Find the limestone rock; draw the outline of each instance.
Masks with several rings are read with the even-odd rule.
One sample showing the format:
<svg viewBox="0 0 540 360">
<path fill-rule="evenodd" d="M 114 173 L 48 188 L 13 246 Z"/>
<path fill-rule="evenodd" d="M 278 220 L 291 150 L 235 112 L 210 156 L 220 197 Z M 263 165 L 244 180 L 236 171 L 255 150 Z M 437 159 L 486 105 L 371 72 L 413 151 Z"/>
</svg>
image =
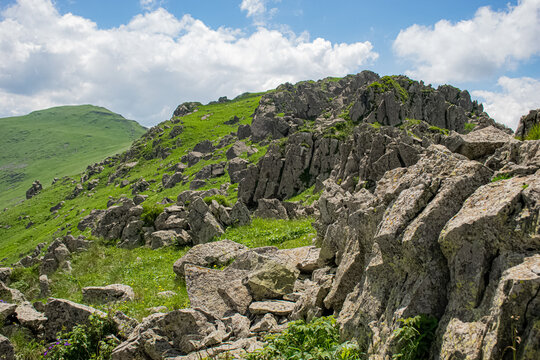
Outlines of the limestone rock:
<svg viewBox="0 0 540 360">
<path fill-rule="evenodd" d="M 0 268 L 0 281 L 7 285 L 9 285 L 10 278 L 12 273 L 12 269 L 7 267 L 2 267 L 4 268 Z"/>
<path fill-rule="evenodd" d="M 130 286 L 121 284 L 113 284 L 108 286 L 100 287 L 86 287 L 82 289 L 83 301 L 90 303 L 100 303 L 119 302 L 132 301 L 135 297 L 133 290 Z"/>
<path fill-rule="evenodd" d="M 250 137 L 252 133 L 251 132 L 251 127 L 248 125 L 241 125 L 238 127 L 238 131 L 237 133 L 238 139 L 242 140 Z"/>
<path fill-rule="evenodd" d="M 247 153 L 248 156 L 251 155 L 257 151 L 257 150 L 253 148 L 246 145 L 245 142 L 239 141 L 237 141 L 234 145 L 227 150 L 226 155 L 227 159 L 230 160 L 236 158 L 240 156 L 244 153 Z"/>
<path fill-rule="evenodd" d="M 211 153 L 214 149 L 214 147 L 211 141 L 209 140 L 204 140 L 195 145 L 195 146 L 193 149 L 194 152 L 199 152 L 204 154 L 209 153 Z"/>
<path fill-rule="evenodd" d="M 259 268 L 248 275 L 248 285 L 252 293 L 255 300 L 280 298 L 284 295 L 293 291 L 294 283 L 298 275 L 288 267 L 273 261 L 267 261 Z"/>
<path fill-rule="evenodd" d="M 279 316 L 286 316 L 292 313 L 295 306 L 294 302 L 279 300 L 272 300 L 268 301 L 260 301 L 251 303 L 249 307 L 250 314 L 265 314 L 270 313 Z"/>
<path fill-rule="evenodd" d="M 0 302 L 0 324 L 4 324 L 5 320 L 9 318 L 11 316 L 15 314 L 15 311 L 17 307 L 17 305 L 4 302 Z"/>
<path fill-rule="evenodd" d="M 228 171 L 231 181 L 232 184 L 238 183 L 245 177 L 247 168 L 249 162 L 246 160 L 236 157 L 229 161 L 228 166 Z"/>
<path fill-rule="evenodd" d="M 241 244 L 226 239 L 221 241 L 202 244 L 197 245 L 191 248 L 184 256 L 177 260 L 173 266 L 173 269 L 179 279 L 184 277 L 184 268 L 186 264 L 191 264 L 210 268 L 214 266 L 220 267 L 229 263 L 235 259 L 235 258 L 249 249 L 247 247 Z"/>
<path fill-rule="evenodd" d="M 252 214 L 256 217 L 275 219 L 280 219 L 289 220 L 286 209 L 281 203 L 278 199 L 259 199 L 258 204 L 258 209 Z"/>
<path fill-rule="evenodd" d="M 512 136 L 492 126 L 473 131 L 466 135 L 462 135 L 463 142 L 457 150 L 457 152 L 466 156 L 470 159 L 473 160 L 481 159 L 493 154 L 497 148 L 500 148 L 508 142 L 513 140 Z"/>
<path fill-rule="evenodd" d="M 277 329 L 278 325 L 276 320 L 274 316 L 270 313 L 266 313 L 263 317 L 250 328 L 250 331 L 254 333 L 264 332 L 265 333 L 271 332 Z"/>
<path fill-rule="evenodd" d="M 208 242 L 215 237 L 219 237 L 224 232 L 223 228 L 212 214 L 209 208 L 201 197 L 196 197 L 189 206 L 188 222 L 191 227 L 191 234 L 194 244 L 202 244 Z"/>
<path fill-rule="evenodd" d="M 60 299 L 56 299 L 50 298 L 45 306 L 45 314 L 46 320 L 44 338 L 50 341 L 56 338 L 56 334 L 60 331 L 71 331 L 75 325 L 85 324 L 88 320 L 89 316 L 94 314 L 101 317 L 106 317 L 106 314 L 93 308 L 66 300 Z"/>
<path fill-rule="evenodd" d="M 185 180 L 185 178 L 182 172 L 176 172 L 171 176 L 167 174 L 164 174 L 162 180 L 163 187 L 166 189 L 171 188 L 173 188 L 176 184 Z"/>
<path fill-rule="evenodd" d="M 185 233 L 183 238 L 181 232 L 182 231 L 170 230 L 161 230 L 153 232 L 147 236 L 145 240 L 147 245 L 153 249 L 158 249 L 158 248 L 170 246 L 174 244 L 179 240 L 179 244 L 185 244 L 186 237 L 190 237 Z"/>
<path fill-rule="evenodd" d="M 251 217 L 250 212 L 246 205 L 240 201 L 237 201 L 233 207 L 230 213 L 230 221 L 231 225 L 235 225 L 242 226 L 251 224 Z"/>
<path fill-rule="evenodd" d="M 1 359 L 4 360 L 15 360 L 15 353 L 14 348 L 9 339 L 4 336 L 0 334 L 0 349 Z"/>
<path fill-rule="evenodd" d="M 46 323 L 47 319 L 43 314 L 35 310 L 31 304 L 27 303 L 24 303 L 16 307 L 16 316 L 21 325 L 32 330 L 37 333 L 41 330 L 45 323 Z"/>
</svg>

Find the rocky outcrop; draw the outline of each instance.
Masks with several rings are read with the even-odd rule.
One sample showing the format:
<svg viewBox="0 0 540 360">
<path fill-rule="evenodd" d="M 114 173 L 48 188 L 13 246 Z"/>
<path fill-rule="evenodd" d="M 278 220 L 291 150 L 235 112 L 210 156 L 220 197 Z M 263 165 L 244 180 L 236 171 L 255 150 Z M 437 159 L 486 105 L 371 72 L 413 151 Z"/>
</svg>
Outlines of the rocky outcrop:
<svg viewBox="0 0 540 360">
<path fill-rule="evenodd" d="M 176 108 L 173 114 L 173 118 L 176 117 L 181 117 L 189 114 L 198 110 L 196 109 L 203 104 L 196 102 L 184 102 Z"/>
<path fill-rule="evenodd" d="M 70 331 L 75 325 L 85 324 L 90 316 L 94 314 L 101 317 L 105 317 L 106 314 L 93 308 L 66 300 L 60 299 L 49 299 L 45 307 L 45 316 L 47 320 L 45 324 L 45 328 L 44 337 L 49 341 L 56 338 L 56 334 L 60 331 Z"/>
<path fill-rule="evenodd" d="M 515 135 L 517 137 L 523 139 L 527 136 L 530 131 L 534 126 L 538 126 L 540 123 L 540 108 L 535 110 L 530 110 L 529 114 L 525 115 L 521 117 Z"/>
<path fill-rule="evenodd" d="M 40 193 L 43 187 L 41 185 L 39 180 L 35 180 L 32 184 L 30 188 L 26 191 L 26 199 L 29 199 Z"/>
</svg>

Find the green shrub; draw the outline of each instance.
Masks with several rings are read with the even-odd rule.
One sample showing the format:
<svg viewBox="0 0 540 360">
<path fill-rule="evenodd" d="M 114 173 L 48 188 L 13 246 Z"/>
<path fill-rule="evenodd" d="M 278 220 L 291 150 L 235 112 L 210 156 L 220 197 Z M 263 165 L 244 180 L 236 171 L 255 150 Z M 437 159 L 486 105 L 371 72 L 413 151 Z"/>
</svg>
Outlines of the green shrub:
<svg viewBox="0 0 540 360">
<path fill-rule="evenodd" d="M 472 131 L 476 128 L 477 125 L 473 123 L 467 123 L 464 125 L 464 129 L 466 133 L 468 133 Z"/>
<path fill-rule="evenodd" d="M 247 355 L 247 360 L 296 359 L 329 360 L 339 359 L 346 360 L 364 359 L 364 355 L 356 344 L 352 343 L 348 343 L 340 344 L 338 328 L 334 317 L 323 317 L 315 319 L 309 323 L 300 320 L 289 324 L 288 328 L 280 334 L 274 335 L 267 337 L 268 344 L 262 349 Z"/>
<path fill-rule="evenodd" d="M 164 205 L 156 204 L 152 205 L 143 205 L 143 213 L 141 214 L 141 218 L 144 223 L 144 226 L 149 227 L 149 226 L 153 226 L 156 219 L 163 211 L 165 207 Z"/>
<path fill-rule="evenodd" d="M 71 332 L 61 332 L 57 334 L 57 340 L 49 346 L 43 355 L 43 359 L 68 360 L 85 360 L 89 359 L 98 360 L 104 360 L 109 359 L 114 348 L 118 345 L 118 341 L 115 336 L 117 335 L 116 327 L 111 317 L 103 318 L 91 315 L 89 321 L 89 325 L 76 325 Z"/>
<path fill-rule="evenodd" d="M 449 135 L 450 131 L 448 129 L 442 128 L 435 126 L 430 126 L 428 129 L 435 132 L 438 132 L 443 135 Z"/>
<path fill-rule="evenodd" d="M 413 317 L 399 320 L 402 324 L 400 328 L 396 329 L 394 333 L 397 340 L 398 352 L 393 355 L 393 359 L 412 360 L 420 360 L 429 358 L 429 351 L 432 343 L 435 337 L 435 332 L 438 325 L 438 320 L 434 317 L 430 315 L 422 315 L 424 314 Z"/>
<path fill-rule="evenodd" d="M 212 200 L 216 200 L 219 204 L 226 207 L 230 207 L 232 206 L 227 197 L 223 195 L 218 195 L 220 194 L 206 197 L 203 199 L 206 204 L 209 205 L 212 203 Z"/>
<path fill-rule="evenodd" d="M 14 347 L 15 351 L 15 360 L 38 360 L 43 359 L 42 355 L 45 348 L 42 342 L 38 341 L 34 339 L 32 334 L 27 329 L 20 328 L 12 334 L 9 338 Z"/>
<path fill-rule="evenodd" d="M 536 124 L 531 128 L 525 137 L 525 140 L 540 140 L 540 124 Z"/>
<path fill-rule="evenodd" d="M 498 175 L 492 178 L 491 181 L 491 182 L 495 182 L 503 180 L 505 180 L 509 179 L 513 177 L 513 175 L 509 174 L 503 174 L 505 173 Z"/>
</svg>

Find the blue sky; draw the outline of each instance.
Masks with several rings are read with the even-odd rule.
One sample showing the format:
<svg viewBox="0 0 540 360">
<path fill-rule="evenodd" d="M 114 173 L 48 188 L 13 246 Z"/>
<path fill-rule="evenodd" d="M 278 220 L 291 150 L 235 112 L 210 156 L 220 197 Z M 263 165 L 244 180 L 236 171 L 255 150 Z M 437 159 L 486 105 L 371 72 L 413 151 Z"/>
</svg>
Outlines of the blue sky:
<svg viewBox="0 0 540 360">
<path fill-rule="evenodd" d="M 206 102 L 223 95 L 233 97 L 243 92 L 266 90 L 284 82 L 344 75 L 370 69 L 382 75 L 402 73 L 435 85 L 448 83 L 470 91 L 474 97 L 482 101 L 491 117 L 514 128 L 521 114 L 540 105 L 540 0 L 500 1 L 413 1 L 242 0 L 0 0 L 0 57 L 5 60 L 0 64 L 0 116 L 18 115 L 34 110 L 57 105 L 90 103 L 106 107 L 149 126 L 169 118 L 176 105 L 184 101 L 196 100 Z"/>
</svg>

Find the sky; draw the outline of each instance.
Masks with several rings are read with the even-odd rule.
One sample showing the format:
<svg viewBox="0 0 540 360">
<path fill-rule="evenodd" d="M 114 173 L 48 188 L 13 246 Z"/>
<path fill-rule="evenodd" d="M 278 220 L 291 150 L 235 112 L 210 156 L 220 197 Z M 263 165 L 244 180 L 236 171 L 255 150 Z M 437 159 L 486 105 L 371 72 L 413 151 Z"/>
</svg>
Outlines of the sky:
<svg viewBox="0 0 540 360">
<path fill-rule="evenodd" d="M 209 102 L 223 96 L 233 98 L 241 93 L 265 91 L 282 83 L 358 73 L 363 70 L 371 70 L 381 75 L 402 74 L 434 85 L 449 84 L 468 90 L 494 119 L 515 129 L 520 117 L 533 108 L 540 108 L 540 0 L 493 1 L 369 0 L 15 0 L 0 0 L 0 117 L 22 115 L 35 110 L 62 105 L 91 104 L 105 107 L 149 127 L 170 118 L 176 106 L 185 101 Z"/>
</svg>

